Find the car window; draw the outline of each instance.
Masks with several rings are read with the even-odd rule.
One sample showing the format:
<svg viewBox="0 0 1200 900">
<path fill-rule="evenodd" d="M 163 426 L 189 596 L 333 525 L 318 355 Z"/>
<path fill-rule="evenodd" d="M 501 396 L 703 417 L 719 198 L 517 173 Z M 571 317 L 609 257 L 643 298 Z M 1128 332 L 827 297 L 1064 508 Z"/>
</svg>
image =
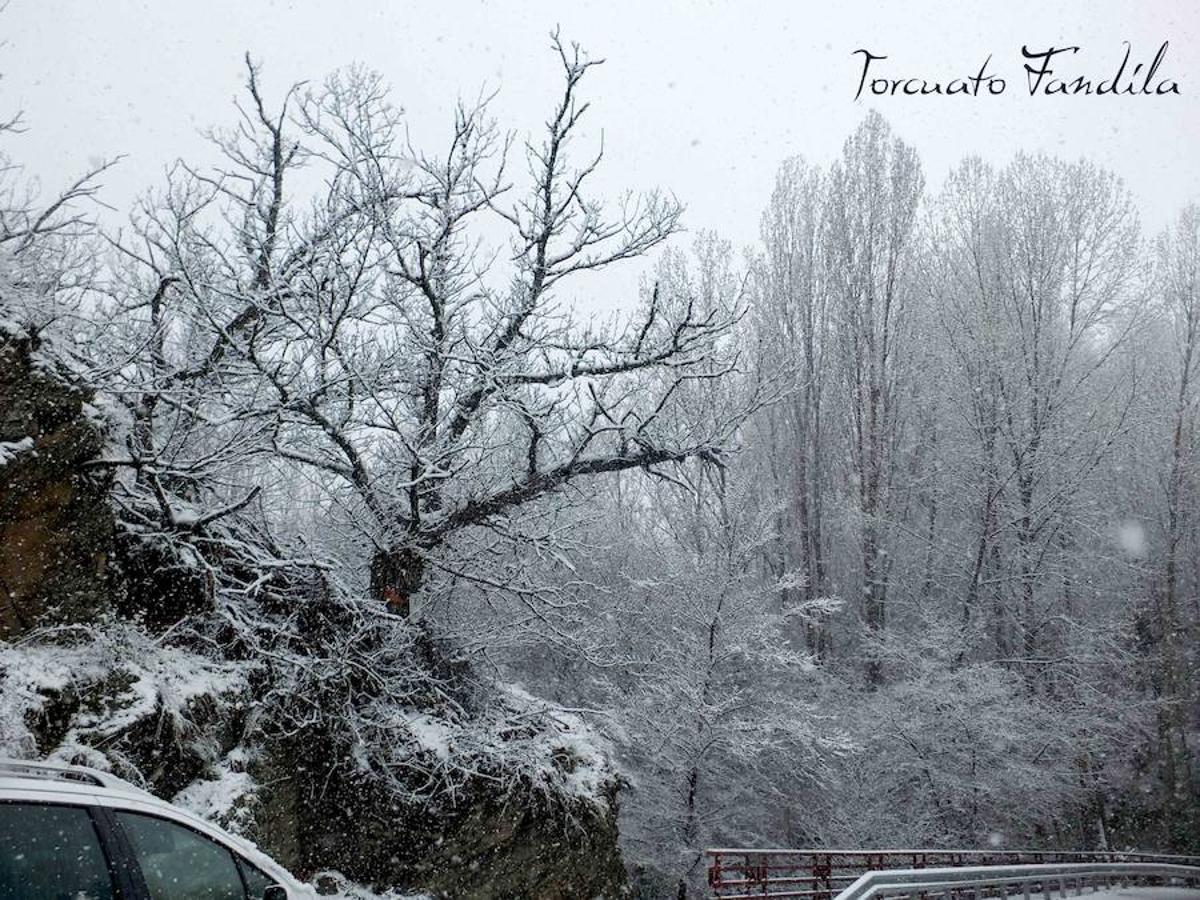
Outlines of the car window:
<svg viewBox="0 0 1200 900">
<path fill-rule="evenodd" d="M 246 885 L 248 895 L 251 900 L 261 900 L 267 887 L 278 883 L 277 881 L 239 856 L 239 861 Z"/>
<path fill-rule="evenodd" d="M 111 876 L 93 824 L 87 811 L 80 807 L 40 804 L 0 803 L 0 900 L 37 897 L 49 900 L 111 900 L 114 896 Z"/>
<path fill-rule="evenodd" d="M 129 841 L 146 883 L 151 900 L 245 900 L 245 892 L 232 854 L 219 844 L 186 827 L 152 816 L 116 811 L 115 817 Z"/>
</svg>

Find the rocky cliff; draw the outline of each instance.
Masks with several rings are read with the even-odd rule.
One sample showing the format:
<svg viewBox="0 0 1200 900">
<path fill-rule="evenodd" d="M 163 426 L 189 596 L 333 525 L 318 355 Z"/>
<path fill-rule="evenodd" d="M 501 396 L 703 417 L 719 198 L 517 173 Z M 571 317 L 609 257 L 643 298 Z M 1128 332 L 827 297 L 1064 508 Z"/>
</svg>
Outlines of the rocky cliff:
<svg viewBox="0 0 1200 900">
<path fill-rule="evenodd" d="M 49 355 L 39 351 L 39 338 L 9 322 L 0 321 L 0 640 L 12 639 L 33 627 L 88 622 L 107 614 L 110 608 L 107 569 L 112 545 L 113 519 L 107 500 L 107 479 L 102 469 L 86 467 L 99 454 L 104 438 L 99 418 L 91 404 L 92 392 Z"/>
<path fill-rule="evenodd" d="M 29 333 L 8 324 L 0 332 L 0 755 L 72 761 L 108 769 L 243 833 L 306 878 L 333 869 L 356 882 L 459 898 L 571 898 L 623 896 L 626 877 L 617 845 L 616 778 L 579 720 L 555 714 L 518 689 L 487 684 L 422 626 L 405 621 L 375 622 L 370 606 L 317 589 L 299 591 L 294 599 L 320 611 L 284 617 L 262 608 L 234 607 L 217 591 L 190 592 L 186 604 L 157 593 L 180 578 L 162 574 L 187 563 L 115 522 L 104 468 L 95 464 L 105 445 L 105 424 L 92 405 L 93 393 Z M 229 624 L 246 620 L 257 623 L 246 633 Z M 378 660 L 378 672 L 364 671 L 364 659 Z"/>
</svg>

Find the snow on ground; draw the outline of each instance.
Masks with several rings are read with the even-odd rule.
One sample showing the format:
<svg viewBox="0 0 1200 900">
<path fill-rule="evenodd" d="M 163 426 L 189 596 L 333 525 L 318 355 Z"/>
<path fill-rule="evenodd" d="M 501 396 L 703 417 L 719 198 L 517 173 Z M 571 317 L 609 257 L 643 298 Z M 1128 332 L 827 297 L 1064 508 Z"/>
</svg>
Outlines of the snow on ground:
<svg viewBox="0 0 1200 900">
<path fill-rule="evenodd" d="M 455 729 L 448 723 L 423 713 L 402 711 L 399 715 L 413 740 L 423 749 L 435 755 L 439 760 L 447 761 L 451 758 Z"/>
<path fill-rule="evenodd" d="M 339 896 L 345 900 L 434 900 L 429 894 L 403 894 L 391 891 L 382 894 L 373 892 L 368 888 L 355 885 L 348 885 Z"/>
<path fill-rule="evenodd" d="M 378 893 L 365 886 L 352 883 L 338 871 L 324 871 L 313 877 L 312 885 L 335 889 L 338 893 L 324 896 L 331 896 L 345 900 L 434 900 L 428 894 L 404 894 L 394 891 L 387 891 L 383 893 Z"/>
<path fill-rule="evenodd" d="M 245 768 L 249 760 L 246 752 L 239 747 L 213 766 L 214 777 L 193 782 L 175 796 L 172 802 L 204 818 L 218 823 L 237 834 L 241 834 L 248 823 L 249 805 L 246 801 L 254 796 L 258 786 Z"/>
<path fill-rule="evenodd" d="M 518 684 L 500 684 L 500 689 L 507 703 L 518 715 L 535 716 L 542 719 L 544 727 L 531 739 L 530 757 L 537 761 L 537 776 L 545 783 L 558 784 L 572 796 L 601 805 L 607 804 L 603 789 L 612 779 L 611 750 L 606 741 L 577 714 L 562 709 L 530 694 Z M 563 754 L 569 755 L 569 759 L 563 760 Z"/>
<path fill-rule="evenodd" d="M 31 437 L 27 436 L 17 441 L 7 442 L 0 442 L 0 467 L 14 459 L 20 454 L 32 450 L 35 445 L 35 440 Z"/>
</svg>

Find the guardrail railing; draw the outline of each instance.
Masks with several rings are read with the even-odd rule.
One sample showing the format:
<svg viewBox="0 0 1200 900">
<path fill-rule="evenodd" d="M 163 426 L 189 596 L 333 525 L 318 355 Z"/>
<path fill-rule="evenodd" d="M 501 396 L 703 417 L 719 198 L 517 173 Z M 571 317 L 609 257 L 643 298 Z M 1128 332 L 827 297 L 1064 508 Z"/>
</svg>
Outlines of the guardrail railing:
<svg viewBox="0 0 1200 900">
<path fill-rule="evenodd" d="M 1046 865 L 1138 863 L 1200 867 L 1200 857 L 1130 852 L 1087 852 L 1012 850 L 943 850 L 921 849 L 856 850 L 779 849 L 734 849 L 707 849 L 709 886 L 713 896 L 730 900 L 741 898 L 810 898 L 814 900 L 831 900 L 867 872 L 893 870 L 920 870 L 946 868 Z"/>
<path fill-rule="evenodd" d="M 876 871 L 863 875 L 837 896 L 836 900 L 885 900 L 889 898 L 957 898 L 968 896 L 974 900 L 986 898 L 1007 898 L 1016 895 L 1028 900 L 1036 896 L 1049 900 L 1082 894 L 1086 889 L 1097 890 L 1146 884 L 1158 886 L 1179 885 L 1190 887 L 1200 886 L 1200 867 L 1149 863 L 1078 863 L 1057 865 L 1003 866 Z"/>
</svg>

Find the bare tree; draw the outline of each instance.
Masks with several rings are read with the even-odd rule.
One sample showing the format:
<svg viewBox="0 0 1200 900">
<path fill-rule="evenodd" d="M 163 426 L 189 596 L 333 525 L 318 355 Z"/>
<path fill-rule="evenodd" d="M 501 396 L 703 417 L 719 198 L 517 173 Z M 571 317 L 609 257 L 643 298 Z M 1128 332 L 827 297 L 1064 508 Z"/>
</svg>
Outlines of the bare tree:
<svg viewBox="0 0 1200 900">
<path fill-rule="evenodd" d="M 98 162 L 58 193 L 43 197 L 35 184 L 5 152 L 0 152 L 0 265 L 9 284 L 3 299 L 6 315 L 16 318 L 21 326 L 36 336 L 56 324 L 72 328 L 84 321 L 78 311 L 82 296 L 93 286 L 97 273 L 93 241 L 96 231 L 95 215 L 100 205 L 98 195 L 101 177 L 116 161 Z M 0 139 L 7 141 L 24 130 L 20 113 L 0 122 Z M 69 351 L 69 342 L 63 344 L 63 351 Z"/>
<path fill-rule="evenodd" d="M 1159 726 L 1167 801 L 1182 819 L 1194 815 L 1190 800 L 1196 789 L 1192 752 L 1188 745 L 1189 723 L 1189 698 L 1194 698 L 1187 638 L 1200 614 L 1195 582 L 1190 584 L 1193 601 L 1189 610 L 1183 597 L 1188 582 L 1181 572 L 1182 552 L 1189 530 L 1189 521 L 1195 517 L 1196 498 L 1194 485 L 1195 377 L 1200 361 L 1200 209 L 1193 203 L 1182 211 L 1173 230 L 1161 236 L 1158 245 L 1158 285 L 1176 342 L 1174 360 L 1176 388 L 1171 412 L 1169 461 L 1165 482 L 1165 546 L 1162 553 L 1160 586 L 1155 590 L 1156 636 L 1162 652 L 1158 686 L 1163 705 Z"/>
<path fill-rule="evenodd" d="M 782 613 L 776 601 L 780 581 L 762 569 L 763 552 L 775 541 L 776 504 L 759 494 L 753 474 L 697 461 L 675 471 L 671 481 L 628 479 L 623 530 L 612 554 L 603 559 L 614 594 L 609 628 L 635 660 L 609 675 L 620 710 L 620 749 L 634 784 L 624 828 L 631 856 L 666 875 L 661 891 L 682 899 L 702 889 L 703 849 L 731 833 L 772 845 L 787 841 L 785 817 L 763 809 L 762 798 L 770 797 L 784 809 L 790 791 L 819 779 L 831 757 L 848 749 L 847 738 L 812 706 L 813 656 L 787 647 L 786 635 L 798 622 L 830 613 L 828 603 L 793 603 Z"/>
<path fill-rule="evenodd" d="M 790 388 L 784 401 L 764 408 L 755 437 L 758 453 L 783 501 L 777 530 L 779 549 L 773 557 L 777 578 L 796 570 L 799 576 L 795 585 L 783 589 L 782 603 L 811 602 L 831 595 L 831 590 L 824 506 L 829 492 L 827 426 L 830 371 L 832 359 L 826 212 L 828 179 L 819 171 L 796 158 L 781 166 L 768 209 L 761 220 L 763 252 L 755 267 L 753 318 L 762 365 L 787 374 Z M 805 636 L 809 650 L 822 657 L 829 651 L 829 635 L 813 620 Z"/>
<path fill-rule="evenodd" d="M 862 617 L 869 636 L 876 640 L 885 628 L 890 564 L 885 541 L 890 495 L 895 475 L 904 386 L 910 374 L 906 362 L 908 329 L 913 291 L 911 281 L 916 246 L 914 227 L 924 181 L 914 149 L 895 137 L 880 115 L 872 112 L 846 143 L 841 158 L 830 175 L 829 265 L 844 414 L 861 554 Z M 869 684 L 879 684 L 884 674 L 877 653 L 868 646 L 865 673 Z"/>
<path fill-rule="evenodd" d="M 963 382 L 960 395 L 977 448 L 978 475 L 968 475 L 977 492 L 977 539 L 964 596 L 964 620 L 973 616 L 982 586 L 989 584 L 991 629 L 997 654 L 1022 659 L 1034 672 L 1048 647 L 1061 645 L 1061 615 L 1072 615 L 1073 599 L 1069 576 L 1047 585 L 1046 578 L 1072 542 L 1081 488 L 1122 432 L 1130 391 L 1107 377 L 1116 352 L 1136 319 L 1123 314 L 1138 290 L 1137 225 L 1127 194 L 1112 176 L 1085 163 L 1067 164 L 1044 158 L 1021 157 L 998 175 L 976 161 L 967 162 L 951 178 L 938 206 L 933 239 L 941 249 L 932 285 L 946 335 Z"/>
<path fill-rule="evenodd" d="M 271 453 L 306 472 L 370 545 L 370 591 L 396 612 L 407 613 L 411 596 L 423 583 L 431 553 L 457 533 L 504 520 L 520 507 L 588 476 L 718 455 L 736 427 L 738 417 L 704 428 L 667 416 L 673 394 L 691 380 L 716 378 L 729 369 L 718 346 L 741 312 L 700 308 L 691 299 L 650 291 L 636 320 L 608 329 L 577 318 L 564 303 L 569 280 L 642 256 L 676 232 L 682 207 L 664 195 L 627 196 L 611 216 L 587 191 L 603 152 L 572 165 L 572 143 L 589 105 L 579 97 L 581 82 L 599 63 L 553 37 L 563 89 L 540 141 L 526 143 L 527 189 L 519 198 L 505 176 L 510 142 L 488 117 L 487 100 L 458 108 L 448 146 L 429 156 L 405 141 L 402 120 L 377 76 L 355 70 L 333 77 L 320 91 L 290 91 L 277 112 L 267 112 L 257 69 L 251 65 L 239 129 L 216 137 L 230 165 L 214 174 L 185 170 L 167 196 L 184 198 L 170 217 L 185 226 L 165 264 L 143 256 L 146 269 L 162 269 L 158 283 L 208 338 L 207 347 L 171 380 L 220 387 L 230 419 L 262 434 Z M 308 207 L 294 182 L 324 185 Z M 507 249 L 493 238 L 498 227 L 506 231 Z"/>
</svg>

